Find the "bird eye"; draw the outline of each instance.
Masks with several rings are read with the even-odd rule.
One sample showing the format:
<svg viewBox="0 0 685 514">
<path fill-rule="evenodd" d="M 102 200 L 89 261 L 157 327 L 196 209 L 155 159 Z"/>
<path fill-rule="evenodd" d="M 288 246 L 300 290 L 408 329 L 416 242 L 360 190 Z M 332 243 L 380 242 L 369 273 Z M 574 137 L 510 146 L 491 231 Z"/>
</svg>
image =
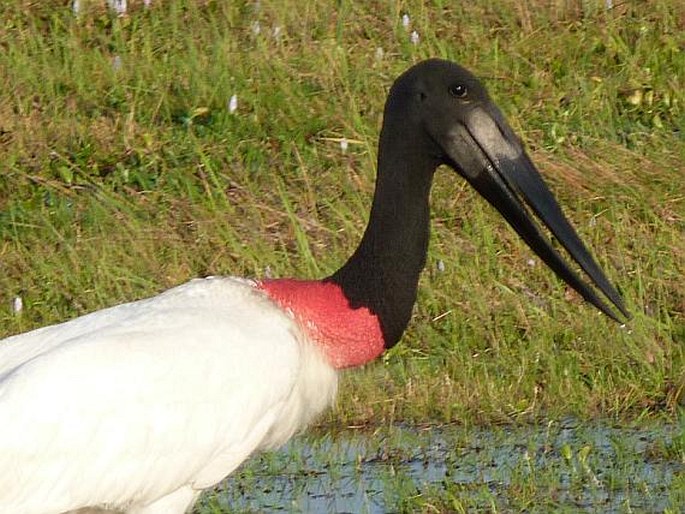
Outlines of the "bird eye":
<svg viewBox="0 0 685 514">
<path fill-rule="evenodd" d="M 453 96 L 457 98 L 461 98 L 462 99 L 466 97 L 468 93 L 468 90 L 466 86 L 462 84 L 455 84 L 449 87 L 449 93 Z"/>
</svg>

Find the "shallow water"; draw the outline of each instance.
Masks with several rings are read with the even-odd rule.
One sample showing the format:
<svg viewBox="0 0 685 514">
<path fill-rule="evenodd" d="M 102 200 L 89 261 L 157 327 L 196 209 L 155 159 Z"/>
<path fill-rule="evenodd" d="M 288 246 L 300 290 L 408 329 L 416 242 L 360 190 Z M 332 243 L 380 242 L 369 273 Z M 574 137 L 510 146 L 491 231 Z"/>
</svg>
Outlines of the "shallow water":
<svg viewBox="0 0 685 514">
<path fill-rule="evenodd" d="M 539 426 L 482 428 L 450 426 L 424 427 L 395 426 L 376 430 L 348 430 L 332 435 L 298 437 L 280 451 L 268 453 L 252 460 L 205 498 L 197 512 L 260 512 L 365 513 L 412 512 L 437 503 L 441 512 L 459 508 L 509 511 L 546 512 L 549 508 L 587 512 L 662 512 L 668 508 L 676 512 L 685 504 L 685 466 L 682 453 L 684 426 L 662 425 L 645 428 L 629 428 L 600 424 L 581 424 L 570 421 Z"/>
</svg>

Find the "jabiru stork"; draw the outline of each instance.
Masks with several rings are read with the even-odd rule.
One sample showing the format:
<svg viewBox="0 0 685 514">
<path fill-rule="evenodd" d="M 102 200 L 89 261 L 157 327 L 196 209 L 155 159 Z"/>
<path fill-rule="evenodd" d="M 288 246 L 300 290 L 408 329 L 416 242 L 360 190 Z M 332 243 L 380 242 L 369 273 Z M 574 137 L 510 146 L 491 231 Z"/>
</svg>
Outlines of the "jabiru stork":
<svg viewBox="0 0 685 514">
<path fill-rule="evenodd" d="M 470 183 L 497 210 L 532 249 L 562 279 L 604 314 L 617 321 L 629 316 L 621 297 L 584 246 L 503 116 L 474 75 L 455 63 L 431 58 L 412 67 L 395 81 L 387 98 L 379 144 L 376 186 L 367 228 L 356 251 L 338 271 L 321 280 L 214 278 L 194 279 L 151 298 L 115 306 L 0 341 L 0 512 L 16 514 L 57 514 L 91 508 L 138 514 L 178 514 L 188 511 L 202 490 L 219 482 L 256 451 L 278 447 L 331 404 L 337 388 L 337 370 L 370 362 L 399 341 L 413 312 L 419 276 L 425 265 L 429 238 L 429 194 L 436 168 L 446 164 Z M 582 279 L 557 252 L 531 216 L 535 214 L 563 246 L 588 278 Z"/>
</svg>

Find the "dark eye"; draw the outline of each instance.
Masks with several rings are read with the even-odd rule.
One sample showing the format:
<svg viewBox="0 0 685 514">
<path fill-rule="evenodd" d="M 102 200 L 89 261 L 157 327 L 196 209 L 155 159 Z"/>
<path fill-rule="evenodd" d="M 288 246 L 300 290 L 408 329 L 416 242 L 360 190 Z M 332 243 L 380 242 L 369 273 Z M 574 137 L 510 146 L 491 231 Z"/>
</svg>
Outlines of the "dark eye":
<svg viewBox="0 0 685 514">
<path fill-rule="evenodd" d="M 453 96 L 457 98 L 461 98 L 462 99 L 466 97 L 468 93 L 468 90 L 466 86 L 462 84 L 455 84 L 449 87 L 449 93 Z"/>
</svg>

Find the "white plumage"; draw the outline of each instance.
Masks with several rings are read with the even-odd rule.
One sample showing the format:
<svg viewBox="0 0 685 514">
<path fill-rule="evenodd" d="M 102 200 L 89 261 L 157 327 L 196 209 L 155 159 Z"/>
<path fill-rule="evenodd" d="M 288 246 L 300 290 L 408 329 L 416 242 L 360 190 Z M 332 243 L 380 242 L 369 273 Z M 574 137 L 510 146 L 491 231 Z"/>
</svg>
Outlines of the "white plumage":
<svg viewBox="0 0 685 514">
<path fill-rule="evenodd" d="M 102 310 L 76 319 L 9 338 L 0 343 L 0 420 L 13 419 L 0 428 L 0 512 L 10 514 L 57 514 L 89 504 L 141 514 L 185 512 L 202 489 L 219 482 L 254 451 L 280 445 L 331 403 L 336 390 L 336 372 L 304 337 L 293 320 L 250 281 L 233 278 L 197 279 L 148 299 Z"/>
</svg>

